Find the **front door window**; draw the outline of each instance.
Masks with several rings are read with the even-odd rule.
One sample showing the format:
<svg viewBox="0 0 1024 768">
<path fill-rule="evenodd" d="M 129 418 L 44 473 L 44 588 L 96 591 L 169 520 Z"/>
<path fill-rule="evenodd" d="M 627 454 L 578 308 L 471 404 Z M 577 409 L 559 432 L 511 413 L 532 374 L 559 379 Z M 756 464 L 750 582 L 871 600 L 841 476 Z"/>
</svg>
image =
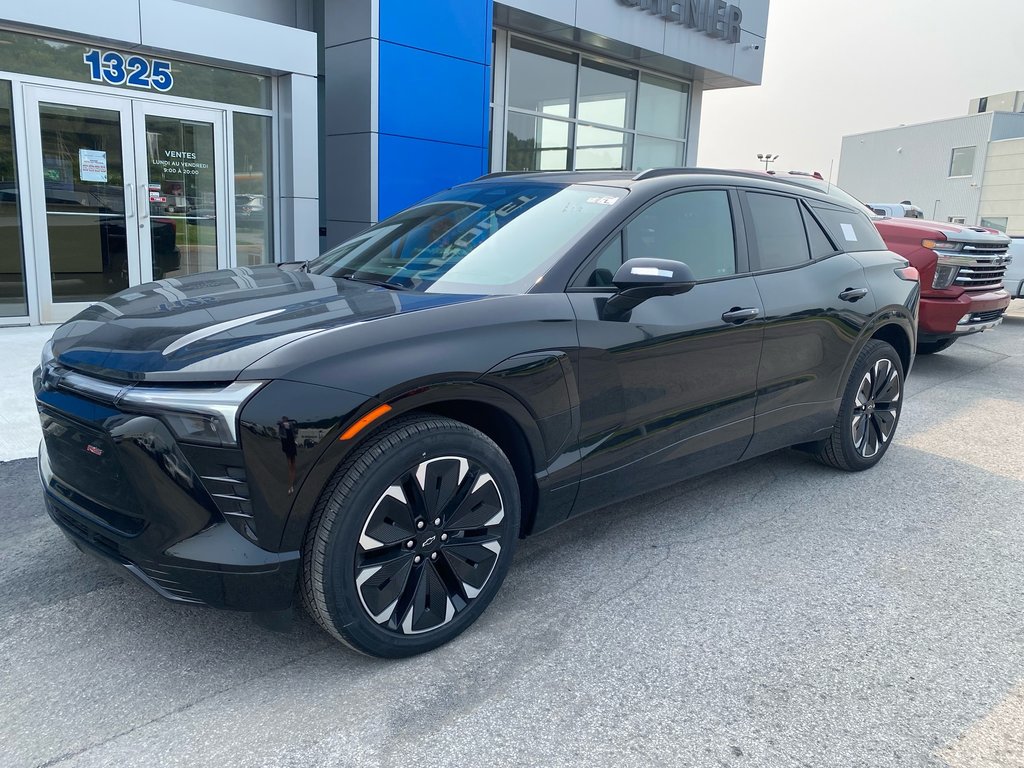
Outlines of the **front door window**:
<svg viewBox="0 0 1024 768">
<path fill-rule="evenodd" d="M 228 181 L 225 165 L 225 115 L 223 111 L 150 102 L 146 100 L 88 94 L 34 86 L 26 89 L 27 110 L 39 119 L 30 129 L 29 163 L 41 321 L 63 322 L 85 307 L 129 286 L 229 266 L 228 251 L 230 212 L 226 205 Z"/>
<path fill-rule="evenodd" d="M 121 117 L 118 111 L 45 102 L 38 105 L 42 151 L 42 180 L 45 199 L 46 234 L 49 253 L 49 275 L 53 302 L 89 302 L 98 300 L 129 285 L 129 238 L 135 234 L 129 231 L 125 203 L 125 180 Z"/>
<path fill-rule="evenodd" d="M 157 279 L 218 269 L 218 218 L 223 218 L 217 194 L 218 158 L 215 158 L 214 123 L 204 122 L 146 114 L 145 125 L 148 178 L 146 186 L 150 220 L 149 227 L 153 277 Z"/>
<path fill-rule="evenodd" d="M 19 205 L 20 201 L 13 129 L 11 84 L 7 81 L 0 81 L 0 318 L 26 316 L 28 311 Z"/>
</svg>

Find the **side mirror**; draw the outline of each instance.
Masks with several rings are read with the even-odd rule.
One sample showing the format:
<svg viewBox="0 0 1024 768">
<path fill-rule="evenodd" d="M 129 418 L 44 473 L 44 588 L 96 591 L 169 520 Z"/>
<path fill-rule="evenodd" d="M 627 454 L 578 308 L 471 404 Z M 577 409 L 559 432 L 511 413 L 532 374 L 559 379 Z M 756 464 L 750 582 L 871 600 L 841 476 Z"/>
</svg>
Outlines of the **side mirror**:
<svg viewBox="0 0 1024 768">
<path fill-rule="evenodd" d="M 696 280 L 691 269 L 684 263 L 665 259 L 637 258 L 626 261 L 617 271 L 612 282 L 619 291 L 606 302 L 603 312 L 605 319 L 618 319 L 646 300 L 653 297 L 678 295 L 689 291 L 694 287 Z"/>
</svg>

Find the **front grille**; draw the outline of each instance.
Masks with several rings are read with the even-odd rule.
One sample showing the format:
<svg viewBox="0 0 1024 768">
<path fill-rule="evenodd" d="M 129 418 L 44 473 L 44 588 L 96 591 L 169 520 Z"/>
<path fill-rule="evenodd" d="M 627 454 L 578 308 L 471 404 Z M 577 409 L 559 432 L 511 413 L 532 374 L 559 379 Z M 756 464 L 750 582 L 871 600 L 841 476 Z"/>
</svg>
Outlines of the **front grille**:
<svg viewBox="0 0 1024 768">
<path fill-rule="evenodd" d="M 997 289 L 1001 287 L 1006 270 L 1006 265 L 1002 263 L 998 264 L 986 264 L 980 262 L 972 266 L 964 266 L 960 268 L 953 284 L 969 290 L 978 290 Z"/>
<path fill-rule="evenodd" d="M 982 312 L 972 313 L 968 322 L 969 324 L 989 322 L 997 320 L 1003 316 L 1005 312 L 1005 309 L 998 309 Z"/>
<path fill-rule="evenodd" d="M 114 541 L 91 528 L 73 515 L 66 512 L 57 505 L 52 503 L 47 506 L 55 520 L 81 540 L 110 557 L 119 560 L 123 560 L 118 544 Z"/>
</svg>

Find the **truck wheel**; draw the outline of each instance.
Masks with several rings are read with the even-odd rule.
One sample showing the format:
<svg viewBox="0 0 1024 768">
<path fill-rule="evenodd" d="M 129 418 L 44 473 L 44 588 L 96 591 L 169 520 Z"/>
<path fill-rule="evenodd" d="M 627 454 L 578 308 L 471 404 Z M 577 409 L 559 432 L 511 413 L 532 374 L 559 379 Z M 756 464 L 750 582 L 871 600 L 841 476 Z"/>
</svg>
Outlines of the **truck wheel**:
<svg viewBox="0 0 1024 768">
<path fill-rule="evenodd" d="M 918 342 L 917 347 L 917 354 L 922 355 L 934 354 L 942 351 L 948 348 L 956 341 L 956 337 L 951 337 L 929 342 Z"/>
<path fill-rule="evenodd" d="M 903 366 L 899 356 L 893 347 L 884 341 L 870 340 L 865 345 L 855 363 L 846 387 L 838 416 L 830 436 L 815 446 L 814 454 L 822 463 L 846 471 L 862 471 L 875 465 L 887 451 L 897 427 L 902 408 Z"/>
<path fill-rule="evenodd" d="M 509 568 L 518 535 L 520 516 L 518 481 L 506 456 L 487 436 L 463 423 L 424 414 L 394 422 L 368 441 L 338 469 L 318 501 L 303 548 L 302 603 L 322 628 L 350 647 L 373 656 L 399 658 L 428 651 L 456 637 L 478 618 L 499 588 Z"/>
</svg>

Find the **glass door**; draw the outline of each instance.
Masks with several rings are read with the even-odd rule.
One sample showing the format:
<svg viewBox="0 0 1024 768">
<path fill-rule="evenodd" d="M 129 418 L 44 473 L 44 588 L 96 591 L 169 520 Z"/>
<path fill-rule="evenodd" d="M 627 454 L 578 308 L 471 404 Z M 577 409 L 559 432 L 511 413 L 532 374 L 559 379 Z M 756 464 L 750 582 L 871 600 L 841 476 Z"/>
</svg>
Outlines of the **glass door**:
<svg viewBox="0 0 1024 768">
<path fill-rule="evenodd" d="M 139 174 L 139 226 L 143 253 L 142 280 L 172 278 L 227 266 L 228 211 L 226 206 L 225 171 L 224 113 L 216 110 L 186 108 L 136 101 L 134 107 L 136 146 L 136 164 Z"/>
<path fill-rule="evenodd" d="M 228 266 L 227 170 L 225 164 L 225 116 L 222 111 L 178 106 L 69 90 L 26 86 L 26 102 L 29 119 L 29 167 L 41 322 L 62 322 L 93 303 L 129 286 Z"/>
<path fill-rule="evenodd" d="M 141 280 L 132 137 L 131 104 L 129 100 L 61 90 L 28 87 L 25 94 L 29 117 L 29 166 L 41 321 L 58 322 L 68 319 L 84 307 Z"/>
</svg>

